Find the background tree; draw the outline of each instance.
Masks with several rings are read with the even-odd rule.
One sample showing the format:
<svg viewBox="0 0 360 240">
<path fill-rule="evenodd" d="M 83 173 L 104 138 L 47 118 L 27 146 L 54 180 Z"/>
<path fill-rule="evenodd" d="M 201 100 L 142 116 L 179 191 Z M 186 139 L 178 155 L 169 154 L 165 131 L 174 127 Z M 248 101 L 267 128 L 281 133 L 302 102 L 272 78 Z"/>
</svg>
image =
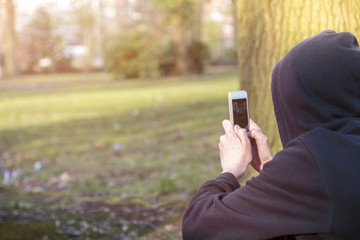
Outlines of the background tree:
<svg viewBox="0 0 360 240">
<path fill-rule="evenodd" d="M 248 90 L 249 102 L 249 111 L 251 116 L 263 129 L 265 134 L 269 136 L 274 151 L 281 150 L 281 143 L 279 138 L 273 111 L 270 87 L 271 77 L 272 71 L 275 65 L 295 44 L 308 37 L 327 29 L 332 29 L 336 31 L 350 31 L 360 38 L 360 0 L 320 0 L 316 1 L 310 0 L 294 0 L 290 1 L 284 0 L 254 0 L 250 1 L 244 0 L 238 0 L 237 5 L 238 27 L 238 53 L 240 84 L 240 88 Z"/>
<path fill-rule="evenodd" d="M 36 10 L 31 16 L 30 21 L 26 24 L 24 24 L 22 31 L 19 31 L 18 35 L 17 52 L 17 56 L 19 60 L 17 63 L 17 68 L 20 73 L 24 73 L 36 71 L 40 72 L 44 71 L 48 72 L 61 71 L 72 71 L 70 59 L 65 57 L 66 42 L 59 31 L 59 26 L 63 23 L 57 14 L 50 13 L 46 7 L 43 6 L 36 9 Z M 47 67 L 39 63 L 44 60 L 47 61 Z"/>
<path fill-rule="evenodd" d="M 28 62 L 26 71 L 32 71 L 36 68 L 38 64 L 40 59 L 50 57 L 48 58 L 52 58 L 56 53 L 54 46 L 59 40 L 53 37 L 53 28 L 50 15 L 44 8 L 40 8 L 36 10 L 35 14 L 26 27 L 22 38 L 21 42 L 25 50 Z"/>
<path fill-rule="evenodd" d="M 211 54 L 210 58 L 212 62 L 216 62 L 220 60 L 221 58 L 221 50 L 222 34 L 221 23 L 219 22 L 213 21 L 212 20 L 204 22 L 203 30 L 204 40 L 209 48 L 211 53 Z"/>
<path fill-rule="evenodd" d="M 196 42 L 200 42 L 204 39 L 202 39 L 203 19 L 203 12 L 205 1 L 203 0 L 195 0 L 193 4 L 193 12 L 194 10 L 193 21 L 191 31 L 191 37 L 192 41 Z"/>
<path fill-rule="evenodd" d="M 112 41 L 107 52 L 107 65 L 110 72 L 117 78 L 120 76 L 127 78 L 152 77 L 157 76 L 158 66 L 158 56 L 159 48 L 156 36 L 148 31 L 135 29 L 135 30 L 124 32 Z"/>
<path fill-rule="evenodd" d="M 177 0 L 167 1 L 157 0 L 153 0 L 155 5 L 161 12 L 163 16 L 163 20 L 170 29 L 172 36 L 172 47 L 175 64 L 173 71 L 174 74 L 182 74 L 187 71 L 186 60 L 186 48 L 189 42 L 190 37 L 188 33 L 192 32 L 190 30 L 194 19 L 196 4 L 195 0 Z M 193 26 L 198 26 L 195 23 Z"/>
<path fill-rule="evenodd" d="M 13 0 L 6 0 L 6 9 L 7 17 L 5 41 L 6 48 L 5 49 L 5 75 L 8 77 L 12 77 L 16 75 L 15 58 L 15 17 Z"/>
<path fill-rule="evenodd" d="M 87 59 L 86 66 L 87 69 L 90 70 L 92 62 L 90 62 L 94 59 L 95 51 L 95 38 L 94 34 L 96 23 L 96 18 L 93 1 L 89 0 L 73 0 L 71 1 L 73 8 L 73 12 L 75 21 L 79 28 L 80 36 L 80 42 L 86 46 L 89 50 L 89 55 Z"/>
<path fill-rule="evenodd" d="M 235 46 L 235 41 L 234 35 L 236 35 L 235 26 L 236 21 L 234 17 L 234 13 L 235 9 L 234 4 L 231 0 L 227 0 L 219 1 L 211 0 L 213 1 L 206 1 L 203 5 L 203 28 L 202 34 L 204 43 L 208 46 L 210 55 L 210 59 L 211 63 L 216 64 L 234 64 L 237 58 Z"/>
</svg>

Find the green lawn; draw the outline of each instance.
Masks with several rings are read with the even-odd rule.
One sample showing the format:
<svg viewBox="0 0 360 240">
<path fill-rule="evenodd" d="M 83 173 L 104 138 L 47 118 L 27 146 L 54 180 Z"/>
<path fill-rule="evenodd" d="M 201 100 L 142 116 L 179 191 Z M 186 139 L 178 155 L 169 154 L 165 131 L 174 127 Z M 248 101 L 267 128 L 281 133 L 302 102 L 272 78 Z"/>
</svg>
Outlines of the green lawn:
<svg viewBox="0 0 360 240">
<path fill-rule="evenodd" d="M 222 133 L 221 120 L 228 117 L 227 98 L 227 91 L 239 89 L 236 73 L 233 68 L 230 73 L 222 72 L 208 74 L 201 77 L 166 78 L 154 80 L 114 81 L 105 73 L 30 76 L 0 82 L 0 143 L 2 154 L 0 163 L 3 170 L 18 170 L 19 176 L 7 185 L 0 185 L 4 190 L 1 196 L 2 204 L 11 207 L 7 201 L 13 193 L 23 205 L 32 204 L 30 198 L 36 194 L 61 200 L 45 204 L 47 208 L 55 207 L 74 208 L 84 203 L 95 202 L 108 207 L 112 212 L 112 206 L 136 206 L 141 209 L 166 209 L 155 213 L 174 222 L 174 226 L 168 225 L 160 218 L 152 222 L 179 238 L 181 216 L 189 198 L 204 181 L 215 177 L 221 172 L 217 146 L 219 137 Z M 33 168 L 35 162 L 41 162 L 41 169 L 37 171 Z"/>
</svg>

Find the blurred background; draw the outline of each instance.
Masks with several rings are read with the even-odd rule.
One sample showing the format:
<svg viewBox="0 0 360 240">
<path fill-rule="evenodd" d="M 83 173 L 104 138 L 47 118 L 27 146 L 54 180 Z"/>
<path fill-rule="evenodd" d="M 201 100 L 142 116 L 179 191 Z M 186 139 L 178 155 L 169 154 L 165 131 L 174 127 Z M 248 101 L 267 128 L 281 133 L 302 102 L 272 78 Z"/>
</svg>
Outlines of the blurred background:
<svg viewBox="0 0 360 240">
<path fill-rule="evenodd" d="M 203 73 L 205 61 L 212 64 L 234 64 L 236 60 L 236 48 L 235 13 L 231 0 L 225 1 L 170 1 L 152 0 L 148 1 L 124 0 L 69 0 L 61 1 L 39 0 L 31 1 L 19 0 L 3 1 L 2 5 L 1 34 L 1 54 L 3 61 L 2 67 L 4 76 L 14 76 L 15 74 L 98 71 L 108 70 L 116 77 L 134 78 L 143 77 L 157 77 L 161 75 L 181 75 L 187 73 Z M 9 17 L 7 22 L 7 13 Z"/>
<path fill-rule="evenodd" d="M 281 151 L 272 105 L 270 89 L 271 73 L 275 65 L 295 44 L 308 37 L 327 29 L 352 32 L 355 36 L 360 37 L 360 0 L 251 0 L 62 0 L 0 0 L 0 239 L 181 239 L 181 219 L 190 197 L 202 183 L 217 176 L 221 172 L 218 153 L 218 139 L 223 133 L 221 121 L 228 117 L 227 92 L 242 89 L 248 90 L 250 117 L 258 123 L 269 137 L 274 153 Z M 250 167 L 240 184 L 257 174 Z"/>
</svg>

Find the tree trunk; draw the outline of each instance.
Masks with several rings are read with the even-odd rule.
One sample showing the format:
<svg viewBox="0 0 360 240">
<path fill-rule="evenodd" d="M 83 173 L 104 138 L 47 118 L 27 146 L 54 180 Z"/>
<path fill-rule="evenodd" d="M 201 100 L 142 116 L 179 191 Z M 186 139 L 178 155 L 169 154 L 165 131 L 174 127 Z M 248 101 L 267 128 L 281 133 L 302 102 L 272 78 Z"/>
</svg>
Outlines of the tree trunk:
<svg viewBox="0 0 360 240">
<path fill-rule="evenodd" d="M 236 47 L 238 43 L 238 31 L 237 14 L 237 0 L 232 0 L 232 7 L 233 23 L 233 37 L 234 47 Z"/>
<path fill-rule="evenodd" d="M 360 0 L 284 0 L 238 0 L 237 5 L 238 27 L 238 45 L 240 88 L 248 90 L 249 104 L 249 111 L 250 117 L 256 121 L 263 130 L 266 135 L 268 135 L 274 152 L 278 151 L 282 148 L 277 129 L 272 104 L 270 87 L 272 70 L 277 62 L 296 44 L 306 38 L 327 29 L 332 29 L 336 31 L 347 31 L 351 32 L 360 38 Z"/>
<path fill-rule="evenodd" d="M 15 32 L 14 28 L 15 22 L 14 5 L 12 0 L 7 0 L 6 2 L 7 20 L 6 25 L 5 46 L 5 76 L 8 77 L 13 77 L 16 75 L 15 56 Z"/>
<path fill-rule="evenodd" d="M 194 13 L 194 20 L 192 28 L 192 34 L 191 39 L 194 41 L 202 41 L 202 32 L 203 14 L 204 0 L 196 0 L 194 6 L 195 6 Z"/>
<path fill-rule="evenodd" d="M 186 58 L 186 52 L 187 40 L 185 32 L 185 24 L 183 20 L 181 20 L 181 22 L 177 25 L 173 31 L 173 39 L 175 46 L 175 66 L 173 74 L 178 75 L 183 75 L 187 73 Z"/>
</svg>

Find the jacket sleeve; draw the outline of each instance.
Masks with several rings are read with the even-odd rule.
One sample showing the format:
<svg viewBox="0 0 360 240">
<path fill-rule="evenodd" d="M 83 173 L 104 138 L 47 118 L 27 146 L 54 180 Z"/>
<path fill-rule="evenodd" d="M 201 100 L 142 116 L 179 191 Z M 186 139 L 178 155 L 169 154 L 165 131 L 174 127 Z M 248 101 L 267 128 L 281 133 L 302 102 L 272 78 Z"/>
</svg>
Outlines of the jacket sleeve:
<svg viewBox="0 0 360 240">
<path fill-rule="evenodd" d="M 329 232 L 331 227 L 332 204 L 322 179 L 321 173 L 314 158 L 303 143 L 299 139 L 292 142 L 282 151 L 277 154 L 272 161 L 266 164 L 260 174 L 247 182 L 245 186 L 240 187 L 235 177 L 230 173 L 224 173 L 214 180 L 206 182 L 196 193 L 192 198 L 184 215 L 182 232 L 184 240 L 207 239 L 224 239 L 228 240 L 235 239 L 265 239 L 288 235 Z"/>
</svg>

